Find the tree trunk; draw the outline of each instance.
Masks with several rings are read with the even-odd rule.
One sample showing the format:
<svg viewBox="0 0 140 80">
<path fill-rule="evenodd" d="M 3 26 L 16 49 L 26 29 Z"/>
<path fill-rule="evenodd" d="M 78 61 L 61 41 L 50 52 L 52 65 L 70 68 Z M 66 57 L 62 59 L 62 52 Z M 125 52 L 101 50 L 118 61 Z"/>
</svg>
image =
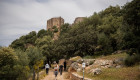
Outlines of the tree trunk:
<svg viewBox="0 0 140 80">
<path fill-rule="evenodd" d="M 38 65 L 37 76 L 37 80 L 39 80 L 39 67 Z"/>
<path fill-rule="evenodd" d="M 35 71 L 33 67 L 33 76 L 32 80 L 35 80 Z"/>
</svg>

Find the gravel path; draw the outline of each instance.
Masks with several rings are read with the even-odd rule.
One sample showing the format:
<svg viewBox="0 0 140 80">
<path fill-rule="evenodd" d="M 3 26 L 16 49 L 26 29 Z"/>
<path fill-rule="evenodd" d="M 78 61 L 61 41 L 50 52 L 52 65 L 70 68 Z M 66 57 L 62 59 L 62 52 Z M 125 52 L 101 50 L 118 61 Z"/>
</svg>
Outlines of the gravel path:
<svg viewBox="0 0 140 80">
<path fill-rule="evenodd" d="M 54 72 L 50 70 L 49 73 L 49 75 L 47 75 L 44 77 L 45 78 L 40 80 L 56 80 L 55 77 Z M 58 73 L 57 78 L 57 80 L 70 80 L 68 79 L 64 79 L 64 75 L 68 72 L 63 72 L 63 74 L 61 76 L 60 73 Z"/>
</svg>

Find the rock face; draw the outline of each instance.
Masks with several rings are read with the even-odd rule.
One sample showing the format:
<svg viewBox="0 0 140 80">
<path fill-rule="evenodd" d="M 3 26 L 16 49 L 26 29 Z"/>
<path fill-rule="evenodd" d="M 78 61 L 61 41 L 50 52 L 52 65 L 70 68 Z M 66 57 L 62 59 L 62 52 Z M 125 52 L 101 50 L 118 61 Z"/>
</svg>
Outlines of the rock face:
<svg viewBox="0 0 140 80">
<path fill-rule="evenodd" d="M 96 60 L 93 65 L 94 66 L 100 66 L 102 68 L 109 68 L 113 67 L 113 60 Z"/>
<path fill-rule="evenodd" d="M 76 70 L 80 67 L 79 66 L 77 62 L 75 62 L 71 64 L 71 67 L 75 70 Z"/>
<path fill-rule="evenodd" d="M 94 75 L 101 74 L 102 70 L 101 72 L 101 68 L 94 68 L 96 69 L 91 69 L 90 72 L 93 76 Z"/>
<path fill-rule="evenodd" d="M 77 63 L 82 64 L 83 62 L 87 65 L 86 66 L 92 65 L 95 61 L 95 59 L 81 59 L 77 60 Z"/>
<path fill-rule="evenodd" d="M 120 64 L 121 65 L 124 60 L 124 58 L 119 58 L 114 60 L 114 64 Z"/>
<path fill-rule="evenodd" d="M 105 68 L 119 68 L 123 67 L 123 64 L 124 58 L 119 58 L 114 60 L 100 59 L 77 59 L 77 61 L 73 62 L 70 67 L 72 68 L 70 69 L 72 69 L 76 72 L 82 72 L 83 67 L 82 69 L 82 63 L 85 62 L 86 64 L 85 70 L 86 72 L 91 74 L 92 75 L 97 75 L 102 73 L 102 70 L 100 69 Z M 80 77 L 79 79 L 74 79 L 77 80 L 81 80 Z M 76 78 L 76 76 L 74 77 Z"/>
<path fill-rule="evenodd" d="M 65 60 L 66 59 L 60 59 L 59 62 L 59 64 L 63 64 Z"/>
<path fill-rule="evenodd" d="M 124 60 L 123 58 L 117 58 L 119 59 L 111 60 L 98 59 L 94 60 L 96 59 L 80 59 L 75 62 L 72 63 L 71 66 L 75 71 L 80 72 L 82 69 L 82 65 L 81 65 L 84 61 L 86 64 L 86 68 L 84 69 L 89 70 L 91 68 L 114 68 L 112 67 L 116 68 L 120 68 L 124 66 L 122 65 Z"/>
</svg>

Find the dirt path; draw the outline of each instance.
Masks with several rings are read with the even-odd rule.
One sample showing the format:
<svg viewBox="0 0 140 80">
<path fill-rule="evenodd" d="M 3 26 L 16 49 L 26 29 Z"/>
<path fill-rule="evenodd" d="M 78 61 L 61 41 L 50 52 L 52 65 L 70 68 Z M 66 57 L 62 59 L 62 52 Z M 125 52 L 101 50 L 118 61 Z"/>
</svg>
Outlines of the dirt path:
<svg viewBox="0 0 140 80">
<path fill-rule="evenodd" d="M 55 76 L 53 71 L 51 69 L 49 72 L 49 75 L 47 75 L 44 77 L 45 78 L 40 80 L 55 80 Z M 57 80 L 68 80 L 70 79 L 65 79 L 64 77 L 67 72 L 63 72 L 63 74 L 61 76 L 60 73 L 58 73 L 57 78 Z"/>
</svg>

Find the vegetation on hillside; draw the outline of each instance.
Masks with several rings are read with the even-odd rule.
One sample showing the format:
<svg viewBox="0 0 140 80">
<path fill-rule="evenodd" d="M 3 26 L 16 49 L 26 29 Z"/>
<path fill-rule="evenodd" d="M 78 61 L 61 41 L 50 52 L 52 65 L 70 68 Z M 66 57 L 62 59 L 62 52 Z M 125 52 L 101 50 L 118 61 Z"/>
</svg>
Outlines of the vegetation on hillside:
<svg viewBox="0 0 140 80">
<path fill-rule="evenodd" d="M 43 66 L 43 62 L 51 62 L 59 60 L 61 58 L 69 58 L 75 56 L 82 56 L 80 57 L 89 56 L 108 55 L 113 52 L 117 50 L 125 50 L 129 51 L 127 52 L 130 56 L 126 59 L 126 63 L 130 66 L 140 61 L 140 59 L 136 59 L 138 58 L 134 56 L 140 55 L 140 23 L 140 5 L 139 0 L 133 0 L 132 2 L 128 3 L 122 7 L 116 6 L 111 6 L 104 10 L 98 13 L 95 12 L 94 14 L 89 17 L 85 18 L 83 22 L 78 23 L 71 26 L 67 23 L 61 26 L 60 33 L 58 40 L 53 41 L 54 33 L 58 32 L 58 30 L 54 25 L 54 30 L 47 30 L 41 29 L 38 33 L 34 31 L 33 31 L 26 35 L 24 35 L 12 42 L 10 46 L 8 48 L 2 47 L 0 49 L 0 79 L 4 80 L 8 79 L 13 80 L 25 80 L 30 77 L 30 74 L 33 73 L 33 77 L 34 76 L 36 71 L 37 73 L 42 66 Z M 131 59 L 133 59 L 133 62 L 131 62 Z"/>
</svg>

